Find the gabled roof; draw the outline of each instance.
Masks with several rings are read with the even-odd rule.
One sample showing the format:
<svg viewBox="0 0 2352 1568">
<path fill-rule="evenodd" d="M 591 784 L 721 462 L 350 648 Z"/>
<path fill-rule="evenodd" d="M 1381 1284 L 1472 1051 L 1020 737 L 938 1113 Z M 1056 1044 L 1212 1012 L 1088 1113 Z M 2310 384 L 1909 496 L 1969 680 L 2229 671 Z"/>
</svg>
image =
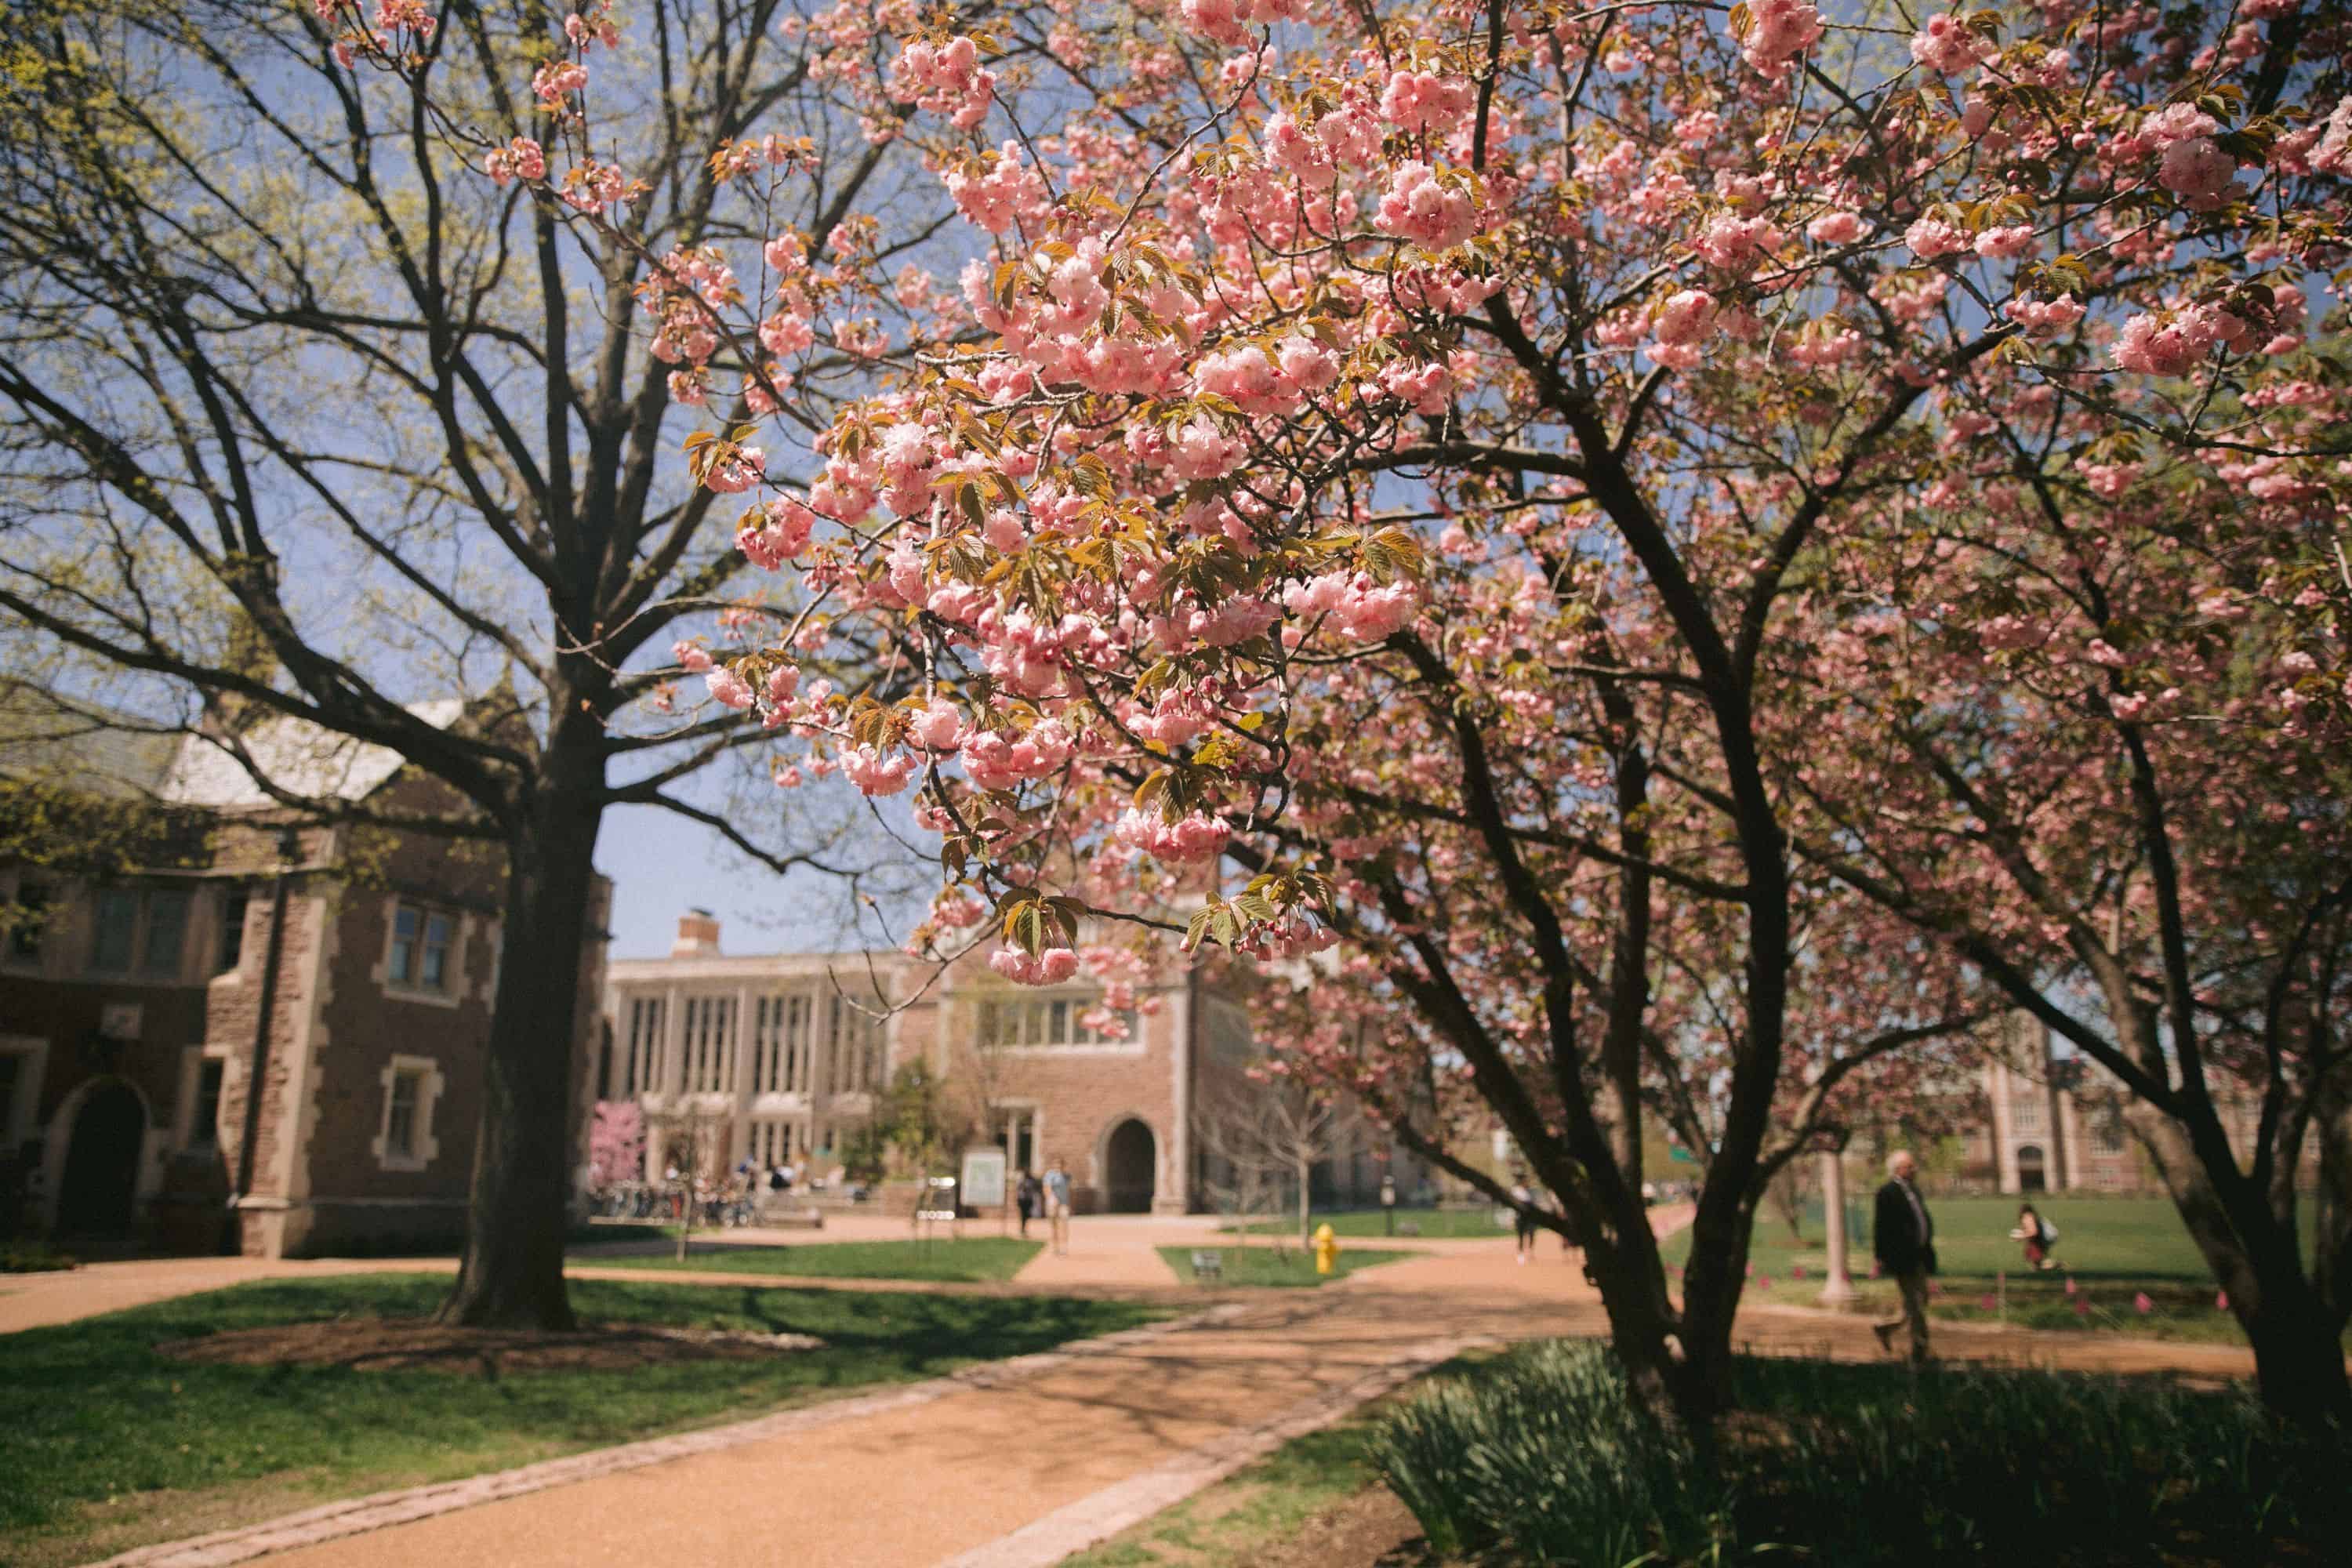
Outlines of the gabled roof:
<svg viewBox="0 0 2352 1568">
<path fill-rule="evenodd" d="M 278 718 L 258 724 L 242 735 L 242 744 L 252 763 L 281 791 L 306 799 L 355 802 L 364 799 L 389 780 L 404 761 L 397 752 L 349 737 L 295 718 Z M 220 810 L 267 807 L 279 803 L 252 777 L 246 762 L 204 735 L 186 735 L 158 791 L 171 804 Z M 464 711 L 461 700 L 450 699 L 409 705 L 405 710 L 436 729 L 447 729 Z"/>
<path fill-rule="evenodd" d="M 134 717 L 79 703 L 66 707 L 22 687 L 0 687 L 0 773 L 39 776 L 65 788 L 118 798 L 144 798 L 162 804 L 212 811 L 273 807 L 279 803 L 249 773 L 245 762 L 207 736 L 181 732 L 153 732 Z M 404 761 L 396 751 L 343 735 L 298 718 L 279 717 L 262 721 L 241 735 L 243 748 L 268 781 L 289 795 L 310 800 L 358 802 L 391 780 Z M 446 730 L 463 714 L 463 701 L 448 699 L 410 705 L 406 711 L 434 727 Z"/>
</svg>

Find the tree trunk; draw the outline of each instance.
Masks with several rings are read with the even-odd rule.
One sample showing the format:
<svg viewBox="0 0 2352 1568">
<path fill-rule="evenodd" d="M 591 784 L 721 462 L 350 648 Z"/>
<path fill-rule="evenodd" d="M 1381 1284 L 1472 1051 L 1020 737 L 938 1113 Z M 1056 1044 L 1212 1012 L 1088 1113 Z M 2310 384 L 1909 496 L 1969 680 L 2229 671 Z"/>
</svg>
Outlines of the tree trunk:
<svg viewBox="0 0 2352 1568">
<path fill-rule="evenodd" d="M 562 1276 L 572 1152 L 572 1091 L 595 847 L 604 795 L 600 739 L 584 733 L 574 703 L 569 715 L 562 705 L 524 815 L 509 837 L 507 900 L 464 1258 L 454 1289 L 438 1313 L 442 1321 L 469 1325 L 565 1330 L 576 1326 Z"/>
<path fill-rule="evenodd" d="M 2343 1343 L 2344 1318 L 2304 1268 L 2296 1228 L 2264 1212 L 2234 1215 L 2190 1135 L 2179 1123 L 2145 1106 L 2137 1110 L 2131 1124 L 2158 1167 L 2187 1229 L 2219 1281 L 2256 1358 L 2257 1385 L 2267 1409 L 2284 1420 L 2311 1424 L 2333 1417 L 2352 1422 L 2352 1378 L 2347 1378 Z M 2242 1194 L 2241 1205 L 2254 1201 Z"/>
<path fill-rule="evenodd" d="M 1299 1243 L 1303 1252 L 1311 1245 L 1310 1221 L 1310 1163 L 1302 1153 L 1296 1158 L 1296 1173 L 1297 1186 L 1297 1208 L 1298 1220 Z"/>
</svg>

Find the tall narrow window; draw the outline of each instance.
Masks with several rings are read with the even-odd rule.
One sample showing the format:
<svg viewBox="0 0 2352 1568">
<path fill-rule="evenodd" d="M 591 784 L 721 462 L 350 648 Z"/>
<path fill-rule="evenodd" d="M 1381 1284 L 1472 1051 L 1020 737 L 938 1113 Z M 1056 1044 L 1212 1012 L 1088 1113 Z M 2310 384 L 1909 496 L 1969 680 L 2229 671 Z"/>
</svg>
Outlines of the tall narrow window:
<svg viewBox="0 0 2352 1568">
<path fill-rule="evenodd" d="M 138 895 L 127 889 L 103 889 L 96 896 L 95 930 L 90 968 L 102 973 L 124 973 L 130 969 L 135 941 L 138 912 Z"/>
<path fill-rule="evenodd" d="M 192 897 L 186 890 L 163 889 L 149 893 L 146 939 L 141 963 L 142 973 L 154 977 L 175 977 L 179 973 Z"/>
<path fill-rule="evenodd" d="M 225 1075 L 225 1059 L 218 1058 L 208 1058 L 202 1062 L 199 1071 L 194 1107 L 189 1131 L 191 1147 L 210 1147 L 218 1142 L 218 1125 Z"/>
<path fill-rule="evenodd" d="M 227 890 L 222 900 L 218 945 L 213 972 L 217 974 L 236 971 L 241 963 L 245 930 L 250 901 L 249 890 L 242 886 Z"/>
<path fill-rule="evenodd" d="M 388 1159 L 406 1161 L 415 1159 L 418 1109 L 425 1074 L 414 1069 L 402 1069 L 393 1075 L 384 1139 L 384 1153 Z"/>
</svg>

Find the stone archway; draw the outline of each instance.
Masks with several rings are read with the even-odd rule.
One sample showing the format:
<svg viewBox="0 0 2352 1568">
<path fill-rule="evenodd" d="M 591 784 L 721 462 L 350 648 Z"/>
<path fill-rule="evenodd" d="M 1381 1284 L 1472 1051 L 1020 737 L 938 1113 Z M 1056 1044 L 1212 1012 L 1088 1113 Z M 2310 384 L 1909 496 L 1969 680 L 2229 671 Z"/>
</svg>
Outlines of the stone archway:
<svg viewBox="0 0 2352 1568">
<path fill-rule="evenodd" d="M 1139 1119 L 1130 1117 L 1113 1127 L 1105 1142 L 1104 1171 L 1105 1211 L 1111 1213 L 1150 1213 L 1156 1188 L 1156 1140 L 1150 1126 Z"/>
<path fill-rule="evenodd" d="M 2020 1191 L 2023 1193 L 2041 1193 L 2048 1190 L 2048 1173 L 2046 1157 L 2042 1147 L 2033 1144 L 2020 1145 L 2017 1153 Z"/>
<path fill-rule="evenodd" d="M 144 1143 L 145 1109 L 138 1091 L 123 1080 L 116 1079 L 89 1087 L 73 1118 L 58 1193 L 55 1229 L 68 1235 L 121 1235 L 131 1228 L 136 1184 Z"/>
</svg>

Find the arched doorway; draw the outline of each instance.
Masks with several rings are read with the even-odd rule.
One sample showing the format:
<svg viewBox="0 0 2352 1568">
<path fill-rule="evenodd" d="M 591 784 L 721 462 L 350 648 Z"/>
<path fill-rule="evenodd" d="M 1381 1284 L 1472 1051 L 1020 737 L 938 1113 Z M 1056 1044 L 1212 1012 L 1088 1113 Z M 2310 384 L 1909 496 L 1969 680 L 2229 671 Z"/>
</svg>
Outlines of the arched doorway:
<svg viewBox="0 0 2352 1568">
<path fill-rule="evenodd" d="M 126 1082 L 117 1079 L 89 1088 L 74 1118 L 59 1188 L 56 1227 L 60 1233 L 80 1235 L 119 1235 L 130 1229 L 146 1117 L 141 1098 Z"/>
<path fill-rule="evenodd" d="M 1140 1120 L 1129 1118 L 1114 1128 L 1106 1142 L 1105 1163 L 1106 1210 L 1112 1213 L 1149 1213 L 1155 1192 L 1156 1142 L 1150 1128 Z"/>
<path fill-rule="evenodd" d="M 2027 1193 L 2037 1193 L 2048 1190 L 2045 1152 L 2038 1145 L 2020 1145 L 2018 1152 L 2018 1163 L 2020 1191 Z"/>
</svg>

